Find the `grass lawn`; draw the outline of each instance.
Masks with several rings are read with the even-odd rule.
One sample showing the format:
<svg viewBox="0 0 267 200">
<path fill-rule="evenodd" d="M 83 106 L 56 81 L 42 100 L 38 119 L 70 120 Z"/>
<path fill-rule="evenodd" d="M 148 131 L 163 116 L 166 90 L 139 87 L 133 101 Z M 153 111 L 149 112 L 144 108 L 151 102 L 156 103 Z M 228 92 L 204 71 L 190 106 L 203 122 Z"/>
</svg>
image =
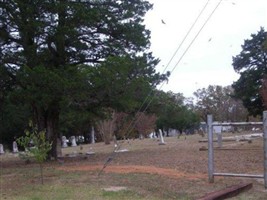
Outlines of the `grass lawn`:
<svg viewBox="0 0 267 200">
<path fill-rule="evenodd" d="M 159 141 L 152 139 L 136 140 L 122 143 L 122 148 L 130 151 L 115 154 L 115 156 L 103 172 L 99 175 L 104 163 L 112 154 L 114 148 L 113 144 L 107 145 L 100 143 L 75 147 L 70 147 L 62 149 L 63 155 L 61 162 L 56 161 L 52 161 L 45 163 L 44 170 L 44 185 L 41 184 L 39 166 L 33 162 L 29 164 L 12 154 L 2 155 L 0 157 L 1 164 L 0 183 L 0 199 L 13 200 L 86 200 L 160 200 L 164 199 L 169 200 L 173 199 L 190 200 L 196 199 L 210 192 L 220 190 L 235 184 L 249 182 L 253 182 L 253 188 L 231 199 L 234 200 L 267 200 L 267 190 L 264 190 L 263 179 L 234 178 L 228 177 L 215 177 L 215 183 L 208 183 L 207 166 L 207 151 L 199 151 L 199 149 L 208 144 L 197 142 L 203 138 L 198 135 L 177 138 L 175 137 L 165 138 L 166 145 L 158 145 Z M 247 149 L 251 148 L 252 150 L 215 151 L 215 170 L 223 172 L 263 174 L 263 155 L 262 138 L 253 140 L 252 143 L 240 142 L 224 143 L 224 146 L 241 149 Z M 96 154 L 88 155 L 85 154 L 89 151 L 94 151 Z M 76 157 L 66 156 L 76 154 Z"/>
</svg>

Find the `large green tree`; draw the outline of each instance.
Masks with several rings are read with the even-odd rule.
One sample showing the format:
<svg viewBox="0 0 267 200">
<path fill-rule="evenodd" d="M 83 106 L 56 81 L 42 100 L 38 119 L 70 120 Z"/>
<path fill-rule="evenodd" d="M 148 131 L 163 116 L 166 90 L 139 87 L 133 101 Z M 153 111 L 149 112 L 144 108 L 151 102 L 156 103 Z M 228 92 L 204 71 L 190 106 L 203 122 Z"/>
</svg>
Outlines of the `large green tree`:
<svg viewBox="0 0 267 200">
<path fill-rule="evenodd" d="M 153 103 L 151 109 L 154 109 L 156 114 L 157 114 L 158 119 L 157 120 L 157 128 L 160 129 L 164 130 L 168 133 L 169 129 L 175 129 L 180 131 L 180 133 L 181 133 L 187 129 L 190 129 L 195 127 L 198 126 L 199 122 L 199 118 L 196 113 L 192 110 L 192 106 L 188 104 L 187 103 L 187 99 L 180 93 L 157 91 L 157 94 Z"/>
<path fill-rule="evenodd" d="M 242 50 L 239 55 L 233 57 L 233 64 L 234 70 L 240 74 L 240 78 L 232 85 L 235 91 L 235 96 L 241 99 L 244 105 L 248 110 L 251 115 L 262 115 L 263 107 L 262 99 L 260 93 L 260 89 L 262 86 L 262 79 L 266 76 L 267 72 L 267 51 L 266 44 L 267 32 L 262 27 L 256 34 L 252 34 L 250 39 L 245 40 L 242 46 Z"/>
<path fill-rule="evenodd" d="M 147 56 L 130 58 L 129 56 L 121 57 L 109 57 L 107 60 L 93 68 L 86 67 L 82 69 L 86 71 L 86 78 L 90 83 L 91 86 L 83 93 L 88 99 L 84 99 L 79 95 L 77 98 L 81 100 L 77 101 L 73 101 L 74 103 L 64 110 L 61 116 L 61 122 L 64 128 L 63 132 L 67 135 L 66 131 L 72 133 L 86 134 L 92 125 L 94 125 L 98 120 L 102 120 L 104 118 L 109 118 L 109 108 L 113 108 L 113 111 L 120 112 L 124 112 L 129 114 L 133 117 L 137 111 L 146 110 L 149 103 L 148 98 L 152 96 L 151 91 L 160 81 L 166 79 L 165 75 L 154 74 L 154 68 L 158 61 L 151 59 L 151 54 L 147 54 Z M 148 62 L 152 62 L 147 66 L 147 64 Z"/>
<path fill-rule="evenodd" d="M 124 107 L 125 103 L 116 106 L 115 102 L 123 96 L 126 103 L 125 97 L 131 97 L 127 93 L 130 86 L 132 93 L 138 93 L 138 88 L 134 88 L 132 84 L 121 81 L 122 85 L 118 93 L 118 79 L 120 79 L 121 69 L 128 68 L 128 60 L 131 64 L 131 68 L 137 67 L 138 71 L 128 74 L 129 81 L 135 81 L 136 77 L 148 86 L 154 87 L 163 77 L 156 73 L 154 68 L 157 62 L 148 52 L 150 34 L 142 23 L 145 13 L 153 6 L 146 1 L 140 0 L 129 1 L 125 0 L 120 1 L 104 0 L 1 0 L 0 5 L 0 68 L 7 75 L 5 80 L 10 82 L 11 91 L 8 95 L 12 101 L 18 100 L 30 106 L 34 121 L 40 130 L 46 129 L 46 138 L 54 144 L 50 155 L 56 157 L 56 142 L 59 131 L 59 126 L 60 113 L 69 111 L 68 108 L 76 106 L 85 109 L 91 108 L 95 110 L 103 105 L 109 107 Z M 121 66 L 118 72 L 112 75 L 114 79 L 107 78 L 110 72 L 104 71 L 115 66 Z"/>
</svg>

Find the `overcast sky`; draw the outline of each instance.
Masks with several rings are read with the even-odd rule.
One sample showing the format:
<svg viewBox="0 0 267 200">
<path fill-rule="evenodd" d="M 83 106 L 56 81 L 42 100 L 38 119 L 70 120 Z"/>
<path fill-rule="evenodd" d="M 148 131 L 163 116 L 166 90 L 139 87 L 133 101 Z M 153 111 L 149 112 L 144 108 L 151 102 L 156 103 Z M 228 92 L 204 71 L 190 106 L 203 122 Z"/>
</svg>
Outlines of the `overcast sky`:
<svg viewBox="0 0 267 200">
<path fill-rule="evenodd" d="M 145 18 L 146 27 L 151 31 L 151 50 L 154 56 L 162 60 L 157 67 L 158 71 L 162 72 L 167 68 L 168 72 L 173 70 L 168 82 L 158 87 L 166 92 L 170 90 L 176 93 L 183 93 L 185 97 L 192 97 L 194 91 L 200 88 L 206 88 L 210 85 L 218 85 L 225 86 L 230 85 L 240 77 L 234 71 L 232 65 L 232 57 L 238 55 L 241 51 L 241 47 L 245 39 L 250 39 L 250 34 L 259 32 L 261 26 L 267 30 L 267 0 L 223 0 L 186 53 L 185 52 L 188 47 L 220 0 L 210 0 L 205 10 L 197 23 L 177 53 L 170 65 L 167 65 L 184 38 L 188 31 L 207 2 L 207 0 L 147 0 L 154 4 L 154 9 L 148 12 Z"/>
</svg>

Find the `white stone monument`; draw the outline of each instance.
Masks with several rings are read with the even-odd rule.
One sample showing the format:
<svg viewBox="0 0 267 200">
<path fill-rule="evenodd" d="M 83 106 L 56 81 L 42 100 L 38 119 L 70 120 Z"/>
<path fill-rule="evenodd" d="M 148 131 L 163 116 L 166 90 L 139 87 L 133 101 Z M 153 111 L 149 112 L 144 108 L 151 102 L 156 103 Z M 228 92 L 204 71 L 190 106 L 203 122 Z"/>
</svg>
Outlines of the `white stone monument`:
<svg viewBox="0 0 267 200">
<path fill-rule="evenodd" d="M 159 145 L 165 145 L 164 138 L 163 137 L 162 130 L 160 128 L 159 130 L 160 141 Z"/>
<path fill-rule="evenodd" d="M 124 152 L 128 152 L 129 150 L 125 148 L 126 149 L 120 149 L 113 151 L 117 153 Z"/>
<path fill-rule="evenodd" d="M 94 144 L 95 142 L 95 134 L 94 127 L 92 125 L 91 136 L 91 143 Z"/>
<path fill-rule="evenodd" d="M 62 136 L 62 148 L 64 148 L 68 147 L 67 142 L 67 140 L 66 136 Z"/>
<path fill-rule="evenodd" d="M 71 146 L 73 147 L 77 146 L 76 140 L 75 136 L 71 136 L 70 138 L 71 142 Z"/>
<path fill-rule="evenodd" d="M 4 150 L 3 144 L 0 144 L 0 154 L 4 154 L 5 153 Z"/>
<path fill-rule="evenodd" d="M 15 141 L 13 141 L 13 153 L 18 153 L 19 152 L 18 149 L 17 142 Z"/>
<path fill-rule="evenodd" d="M 86 152 L 86 155 L 91 155 L 95 154 L 95 153 L 92 148 L 91 146 L 89 149 L 90 150 Z"/>
</svg>

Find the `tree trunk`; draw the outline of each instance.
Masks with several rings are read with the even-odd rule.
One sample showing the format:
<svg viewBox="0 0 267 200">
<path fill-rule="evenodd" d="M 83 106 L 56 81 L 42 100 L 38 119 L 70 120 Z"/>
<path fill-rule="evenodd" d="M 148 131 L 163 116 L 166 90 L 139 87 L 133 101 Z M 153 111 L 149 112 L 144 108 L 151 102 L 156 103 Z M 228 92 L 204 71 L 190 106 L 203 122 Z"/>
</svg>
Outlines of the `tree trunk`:
<svg viewBox="0 0 267 200">
<path fill-rule="evenodd" d="M 59 113 L 59 106 L 57 102 L 56 101 L 52 102 L 45 112 L 43 108 L 38 108 L 33 106 L 34 114 L 34 121 L 37 125 L 38 127 L 38 131 L 45 131 L 46 133 L 46 138 L 51 144 L 52 142 L 52 148 L 50 152 L 48 153 L 48 157 L 49 159 L 53 158 L 57 159 L 57 143 L 58 133 Z"/>
<path fill-rule="evenodd" d="M 59 107 L 56 102 L 53 104 L 48 108 L 47 112 L 46 123 L 46 137 L 49 142 L 52 142 L 52 148 L 48 155 L 51 160 L 52 156 L 53 158 L 57 159 L 57 146 L 58 132 L 59 114 Z"/>
<path fill-rule="evenodd" d="M 111 136 L 109 133 L 104 133 L 104 142 L 107 146 L 108 145 L 110 144 Z"/>
<path fill-rule="evenodd" d="M 33 124 L 36 125 L 37 125 L 38 131 L 39 132 L 45 130 L 46 126 L 45 123 L 46 125 L 45 118 L 45 113 L 42 108 L 37 107 L 33 102 L 32 106 L 33 110 Z"/>
</svg>

